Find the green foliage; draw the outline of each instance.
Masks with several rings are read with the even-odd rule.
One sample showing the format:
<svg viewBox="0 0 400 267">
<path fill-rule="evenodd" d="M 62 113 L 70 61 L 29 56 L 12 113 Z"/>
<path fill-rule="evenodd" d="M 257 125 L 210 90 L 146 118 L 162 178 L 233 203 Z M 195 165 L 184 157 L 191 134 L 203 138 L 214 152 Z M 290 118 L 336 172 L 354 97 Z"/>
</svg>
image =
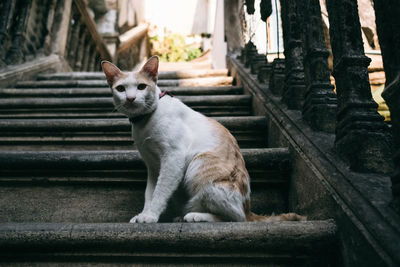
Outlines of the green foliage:
<svg viewBox="0 0 400 267">
<path fill-rule="evenodd" d="M 194 59 L 200 56 L 202 51 L 198 48 L 192 45 L 187 45 L 184 38 L 181 34 L 173 33 L 167 33 L 162 39 L 157 35 L 150 38 L 151 49 L 152 55 L 159 55 L 160 61 L 167 62 L 174 62 L 189 61 Z"/>
</svg>

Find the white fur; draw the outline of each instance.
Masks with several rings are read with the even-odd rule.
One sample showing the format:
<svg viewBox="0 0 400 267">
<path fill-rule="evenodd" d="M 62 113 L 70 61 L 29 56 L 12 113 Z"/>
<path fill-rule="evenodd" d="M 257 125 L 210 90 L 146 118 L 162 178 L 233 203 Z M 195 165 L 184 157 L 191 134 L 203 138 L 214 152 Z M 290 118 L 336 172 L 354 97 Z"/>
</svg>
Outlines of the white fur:
<svg viewBox="0 0 400 267">
<path fill-rule="evenodd" d="M 241 222 L 246 220 L 245 214 L 243 210 L 243 204 L 245 200 L 243 196 L 239 192 L 230 190 L 227 188 L 220 186 L 215 186 L 210 184 L 204 188 L 192 197 L 188 203 L 186 207 L 187 212 L 193 211 L 198 212 L 210 212 L 217 215 L 226 221 L 234 221 Z"/>
<path fill-rule="evenodd" d="M 193 166 L 186 172 L 189 165 L 197 154 L 213 150 L 219 143 L 218 138 L 214 136 L 212 123 L 204 116 L 188 107 L 175 97 L 165 96 L 159 100 L 160 89 L 153 83 L 149 83 L 142 74 L 134 73 L 129 73 L 128 77 L 117 81 L 112 87 L 114 103 L 117 109 L 131 118 L 137 118 L 144 114 L 150 115 L 133 124 L 133 138 L 147 167 L 148 177 L 145 195 L 145 204 L 142 212 L 131 219 L 130 223 L 146 223 L 157 222 L 161 214 L 165 210 L 168 201 L 181 183 L 185 184 L 191 199 L 186 207 L 188 213 L 185 217 L 185 221 L 215 221 L 214 214 L 221 214 L 223 218 L 235 221 L 245 221 L 243 209 L 244 197 L 240 193 L 231 191 L 225 188 L 210 185 L 199 192 L 193 192 L 190 188 L 191 181 L 195 176 L 198 163 L 193 162 Z M 140 83 L 150 84 L 145 90 L 138 90 L 136 86 Z M 119 92 L 115 88 L 121 84 L 127 89 L 123 92 Z M 132 102 L 126 101 L 127 97 L 136 99 Z"/>
<path fill-rule="evenodd" d="M 151 116 L 148 121 L 140 121 L 137 125 L 133 124 L 133 137 L 140 153 L 145 162 L 149 172 L 147 188 L 146 189 L 145 206 L 141 214 L 154 214 L 154 221 L 158 221 L 160 214 L 165 210 L 167 202 L 184 178 L 187 167 L 195 155 L 214 149 L 219 142 L 212 134 L 210 122 L 202 115 L 193 111 L 176 98 L 166 96 L 158 101 L 157 107 Z M 147 218 L 142 219 L 140 214 L 136 222 L 148 222 Z M 190 175 L 186 179 L 191 180 Z M 148 192 L 154 188 L 154 192 Z"/>
<path fill-rule="evenodd" d="M 220 221 L 212 214 L 208 213 L 190 212 L 185 215 L 183 219 L 187 222 L 213 222 Z"/>
</svg>

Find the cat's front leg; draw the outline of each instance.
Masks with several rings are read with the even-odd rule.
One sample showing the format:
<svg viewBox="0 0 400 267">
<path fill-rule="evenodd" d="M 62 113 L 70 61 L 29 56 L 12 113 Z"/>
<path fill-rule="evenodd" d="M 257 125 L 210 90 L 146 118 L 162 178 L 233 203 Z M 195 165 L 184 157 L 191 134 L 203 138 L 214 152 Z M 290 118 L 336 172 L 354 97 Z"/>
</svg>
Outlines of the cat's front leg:
<svg viewBox="0 0 400 267">
<path fill-rule="evenodd" d="M 148 169 L 148 174 L 146 187 L 145 194 L 145 202 L 144 207 L 141 213 L 142 213 L 148 209 L 149 209 L 152 199 L 157 179 L 157 176 L 153 173 L 156 173 L 150 169 Z M 130 223 L 136 223 L 138 219 L 139 214 L 135 216 L 130 220 Z"/>
<path fill-rule="evenodd" d="M 151 205 L 146 206 L 142 213 L 134 217 L 136 223 L 146 223 L 157 222 L 159 218 L 162 213 L 166 209 L 168 201 L 176 190 L 182 180 L 184 175 L 184 171 L 185 161 L 182 153 L 178 152 L 170 153 L 162 158 L 160 171 L 150 204 Z"/>
</svg>

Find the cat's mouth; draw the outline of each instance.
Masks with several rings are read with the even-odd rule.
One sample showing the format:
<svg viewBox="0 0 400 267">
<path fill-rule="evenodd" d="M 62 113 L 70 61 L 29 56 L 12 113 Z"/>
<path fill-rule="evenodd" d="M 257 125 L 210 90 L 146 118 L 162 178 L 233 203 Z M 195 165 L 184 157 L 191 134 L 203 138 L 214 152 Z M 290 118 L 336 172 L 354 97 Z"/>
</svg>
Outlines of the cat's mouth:
<svg viewBox="0 0 400 267">
<path fill-rule="evenodd" d="M 138 106 L 138 103 L 134 101 L 125 101 L 124 106 L 127 108 L 134 108 Z"/>
</svg>

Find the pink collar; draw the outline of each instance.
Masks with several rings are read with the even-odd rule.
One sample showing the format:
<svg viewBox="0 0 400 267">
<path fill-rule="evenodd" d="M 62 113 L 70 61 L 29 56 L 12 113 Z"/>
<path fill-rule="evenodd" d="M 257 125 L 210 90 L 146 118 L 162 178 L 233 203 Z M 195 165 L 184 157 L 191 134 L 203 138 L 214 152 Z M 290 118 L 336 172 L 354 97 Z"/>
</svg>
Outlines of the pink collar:
<svg viewBox="0 0 400 267">
<path fill-rule="evenodd" d="M 159 94 L 159 98 L 160 100 L 163 96 L 168 95 L 172 97 L 174 96 L 169 92 L 167 91 L 163 91 Z"/>
</svg>

